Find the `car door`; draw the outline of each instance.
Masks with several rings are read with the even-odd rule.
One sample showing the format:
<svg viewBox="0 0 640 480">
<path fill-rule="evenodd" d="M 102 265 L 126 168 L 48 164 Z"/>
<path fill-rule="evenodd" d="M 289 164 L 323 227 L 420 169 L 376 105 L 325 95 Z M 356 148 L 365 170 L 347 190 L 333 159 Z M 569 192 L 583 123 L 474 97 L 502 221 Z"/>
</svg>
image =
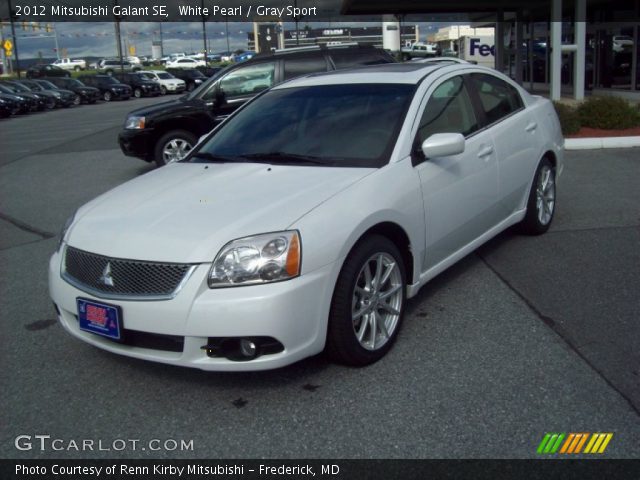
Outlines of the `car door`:
<svg viewBox="0 0 640 480">
<path fill-rule="evenodd" d="M 517 89 L 502 79 L 487 73 L 475 73 L 468 76 L 472 86 L 471 91 L 478 99 L 477 105 L 481 108 L 485 124 L 493 139 L 498 163 L 499 175 L 498 194 L 500 199 L 501 218 L 505 218 L 523 207 L 538 162 L 539 146 L 543 143 L 541 130 L 533 113 L 527 110 Z"/>
<path fill-rule="evenodd" d="M 426 253 L 423 262 L 423 271 L 431 269 L 479 237 L 493 226 L 497 220 L 498 170 L 494 144 L 489 132 L 483 130 L 463 76 L 455 75 L 441 80 L 428 90 L 421 108 L 414 144 L 414 163 L 420 179 L 424 204 L 426 235 Z M 459 133 L 465 136 L 465 149 L 463 153 L 446 157 L 424 158 L 421 149 L 422 142 L 436 133 Z"/>
</svg>

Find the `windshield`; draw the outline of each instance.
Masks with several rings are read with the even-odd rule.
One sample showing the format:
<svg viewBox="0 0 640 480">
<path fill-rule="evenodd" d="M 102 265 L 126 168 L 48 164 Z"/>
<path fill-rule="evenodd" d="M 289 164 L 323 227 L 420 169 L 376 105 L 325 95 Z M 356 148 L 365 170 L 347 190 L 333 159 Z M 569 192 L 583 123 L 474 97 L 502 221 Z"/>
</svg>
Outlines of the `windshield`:
<svg viewBox="0 0 640 480">
<path fill-rule="evenodd" d="M 41 80 L 37 82 L 37 83 L 45 89 L 50 90 L 57 90 L 57 87 L 49 81 Z"/>
<path fill-rule="evenodd" d="M 152 80 L 156 78 L 154 74 L 147 72 L 139 72 L 139 75 L 145 79 L 147 79 Z"/>
<path fill-rule="evenodd" d="M 174 76 L 168 73 L 159 73 L 158 76 L 161 79 L 171 79 L 175 78 Z"/>
<path fill-rule="evenodd" d="M 11 83 L 6 85 L 7 87 L 11 89 L 15 92 L 29 92 L 32 91 L 28 88 L 20 84 L 16 83 Z"/>
<path fill-rule="evenodd" d="M 101 77 L 101 81 L 105 84 L 116 84 L 120 83 L 119 81 L 112 77 L 108 76 L 104 77 Z"/>
<path fill-rule="evenodd" d="M 290 88 L 273 90 L 259 97 L 231 118 L 191 157 L 193 161 L 249 161 L 292 164 L 314 164 L 359 167 L 378 167 L 387 163 L 415 87 L 411 85 L 395 84 L 348 84 Z"/>
<path fill-rule="evenodd" d="M 74 79 L 68 79 L 64 81 L 64 83 L 65 85 L 71 87 L 81 87 L 85 86 L 83 83 L 78 80 Z"/>
</svg>

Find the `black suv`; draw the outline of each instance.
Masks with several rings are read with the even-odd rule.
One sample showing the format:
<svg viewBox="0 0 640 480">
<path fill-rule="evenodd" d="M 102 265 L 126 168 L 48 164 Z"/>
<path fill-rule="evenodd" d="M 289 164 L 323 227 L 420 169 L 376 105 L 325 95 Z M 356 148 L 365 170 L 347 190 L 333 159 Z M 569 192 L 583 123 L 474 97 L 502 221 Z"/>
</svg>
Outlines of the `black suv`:
<svg viewBox="0 0 640 480">
<path fill-rule="evenodd" d="M 46 80 L 61 89 L 69 90 L 80 96 L 81 102 L 93 104 L 101 97 L 101 93 L 99 89 L 85 85 L 77 79 L 58 77 L 47 77 L 42 80 Z"/>
<path fill-rule="evenodd" d="M 184 81 L 186 85 L 186 90 L 190 92 L 202 84 L 207 81 L 208 78 L 200 71 L 196 69 L 179 69 L 169 68 L 165 70 L 170 73 L 175 77 Z"/>
<path fill-rule="evenodd" d="M 119 135 L 119 144 L 125 155 L 138 157 L 149 162 L 154 161 L 160 166 L 183 158 L 196 143 L 198 138 L 208 132 L 239 107 L 262 91 L 286 80 L 308 74 L 358 66 L 394 62 L 394 58 L 383 50 L 372 47 L 353 45 L 342 45 L 333 47 L 318 46 L 295 48 L 257 55 L 251 59 L 224 69 L 206 81 L 200 88 L 175 100 L 141 108 L 130 112 Z"/>
<path fill-rule="evenodd" d="M 137 72 L 133 73 L 123 73 L 118 72 L 113 73 L 113 77 L 117 79 L 121 83 L 129 85 L 133 90 L 133 94 L 136 98 L 140 98 L 144 96 L 158 96 L 162 93 L 160 87 L 157 83 L 150 80 L 142 74 Z"/>
<path fill-rule="evenodd" d="M 83 75 L 78 77 L 79 80 L 88 86 L 94 87 L 99 89 L 105 102 L 108 102 L 114 99 L 128 100 L 132 94 L 132 90 L 130 86 L 120 82 L 111 76 L 107 75 Z"/>
</svg>

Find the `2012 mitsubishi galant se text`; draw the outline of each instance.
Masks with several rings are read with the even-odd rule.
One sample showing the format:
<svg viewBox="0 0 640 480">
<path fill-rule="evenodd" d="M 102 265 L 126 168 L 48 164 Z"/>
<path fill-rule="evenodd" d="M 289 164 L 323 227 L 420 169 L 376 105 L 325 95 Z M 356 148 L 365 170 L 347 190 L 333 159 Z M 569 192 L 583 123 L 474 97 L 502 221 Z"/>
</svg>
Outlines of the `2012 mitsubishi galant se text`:
<svg viewBox="0 0 640 480">
<path fill-rule="evenodd" d="M 549 228 L 555 209 L 556 178 L 562 172 L 564 143 L 555 111 L 548 100 L 531 95 L 498 72 L 469 64 L 438 63 L 374 66 L 302 77 L 277 86 L 250 101 L 203 139 L 186 158 L 117 187 L 80 208 L 65 226 L 59 248 L 50 259 L 50 291 L 63 326 L 70 334 L 105 350 L 142 359 L 210 370 L 256 370 L 280 367 L 325 350 L 338 362 L 362 366 L 380 359 L 390 349 L 401 325 L 405 303 L 429 280 L 505 228 L 517 224 L 528 234 L 541 234 Z"/>
</svg>

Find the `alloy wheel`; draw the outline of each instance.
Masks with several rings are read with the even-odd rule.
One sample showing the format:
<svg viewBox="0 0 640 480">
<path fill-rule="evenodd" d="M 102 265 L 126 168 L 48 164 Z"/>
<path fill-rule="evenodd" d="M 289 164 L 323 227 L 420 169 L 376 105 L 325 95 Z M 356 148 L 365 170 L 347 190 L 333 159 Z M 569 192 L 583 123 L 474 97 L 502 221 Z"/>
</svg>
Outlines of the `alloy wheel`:
<svg viewBox="0 0 640 480">
<path fill-rule="evenodd" d="M 193 147 L 191 143 L 184 139 L 180 138 L 174 138 L 165 143 L 163 147 L 162 152 L 163 158 L 166 164 L 172 163 L 180 160 L 186 156 Z"/>
<path fill-rule="evenodd" d="M 366 261 L 358 274 L 354 288 L 352 302 L 352 315 L 353 330 L 360 345 L 367 350 L 373 351 L 382 348 L 393 335 L 398 324 L 401 312 L 403 295 L 402 288 L 402 275 L 399 267 L 393 257 L 386 253 L 380 252 L 373 255 Z"/>
<path fill-rule="evenodd" d="M 555 205 L 555 176 L 552 168 L 545 164 L 540 171 L 536 188 L 536 209 L 539 222 L 543 225 L 547 225 L 551 221 Z"/>
</svg>

